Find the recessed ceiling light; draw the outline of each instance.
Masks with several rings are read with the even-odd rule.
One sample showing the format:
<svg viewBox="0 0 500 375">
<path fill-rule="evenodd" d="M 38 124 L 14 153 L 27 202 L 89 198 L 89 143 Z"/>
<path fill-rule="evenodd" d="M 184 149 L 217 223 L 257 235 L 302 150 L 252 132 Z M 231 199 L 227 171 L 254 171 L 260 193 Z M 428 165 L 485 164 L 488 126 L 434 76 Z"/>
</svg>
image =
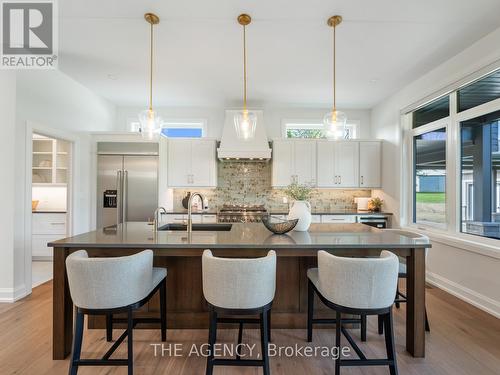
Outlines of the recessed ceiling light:
<svg viewBox="0 0 500 375">
<path fill-rule="evenodd" d="M 369 83 L 374 84 L 378 83 L 378 79 L 371 79 L 369 82 Z"/>
<path fill-rule="evenodd" d="M 113 74 L 109 74 L 107 75 L 108 79 L 112 80 L 116 80 L 119 78 L 115 75 Z"/>
</svg>

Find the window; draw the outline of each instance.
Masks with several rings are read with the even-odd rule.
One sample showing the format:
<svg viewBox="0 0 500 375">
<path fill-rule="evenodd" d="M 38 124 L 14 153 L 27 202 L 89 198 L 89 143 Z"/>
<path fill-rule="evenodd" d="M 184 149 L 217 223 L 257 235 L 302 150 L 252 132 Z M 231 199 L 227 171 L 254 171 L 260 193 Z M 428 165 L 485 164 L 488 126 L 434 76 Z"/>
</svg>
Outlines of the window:
<svg viewBox="0 0 500 375">
<path fill-rule="evenodd" d="M 500 110 L 492 113 L 461 122 L 460 126 L 461 138 L 461 231 L 465 233 L 494 238 L 500 238 L 500 142 Z"/>
<path fill-rule="evenodd" d="M 413 127 L 414 129 L 426 124 L 442 119 L 449 116 L 449 95 L 436 100 L 413 112 Z"/>
<path fill-rule="evenodd" d="M 404 207 L 402 221 L 402 225 L 416 225 L 432 230 L 441 230 L 454 237 L 487 246 L 498 246 L 500 236 L 500 68 L 486 77 L 482 71 L 477 73 L 478 80 L 464 87 L 461 82 L 456 83 L 450 93 L 403 115 L 402 120 L 404 124 L 403 161 Z"/>
<path fill-rule="evenodd" d="M 463 111 L 494 100 L 500 98 L 500 69 L 492 74 L 489 75 L 458 90 L 458 112 Z"/>
<path fill-rule="evenodd" d="M 162 135 L 172 138 L 200 138 L 205 136 L 206 126 L 206 120 L 184 120 L 182 121 L 164 121 L 162 124 Z"/>
<path fill-rule="evenodd" d="M 162 127 L 161 134 L 166 137 L 173 138 L 200 138 L 205 136 L 206 130 L 206 120 L 178 120 L 176 121 L 171 120 L 167 121 L 162 121 Z M 129 119 L 129 129 L 133 132 L 138 132 L 140 127 L 140 123 L 135 119 Z"/>
<path fill-rule="evenodd" d="M 323 123 L 316 121 L 318 120 L 307 121 L 301 120 L 297 121 L 286 120 L 284 123 L 284 138 L 313 138 L 318 139 L 325 138 L 323 131 Z M 352 121 L 346 125 L 345 139 L 353 139 L 357 138 L 357 130 L 358 122 Z"/>
<path fill-rule="evenodd" d="M 413 199 L 414 203 L 414 223 L 437 224 L 445 227 L 446 220 L 446 128 L 440 128 L 414 136 L 414 195 Z"/>
</svg>

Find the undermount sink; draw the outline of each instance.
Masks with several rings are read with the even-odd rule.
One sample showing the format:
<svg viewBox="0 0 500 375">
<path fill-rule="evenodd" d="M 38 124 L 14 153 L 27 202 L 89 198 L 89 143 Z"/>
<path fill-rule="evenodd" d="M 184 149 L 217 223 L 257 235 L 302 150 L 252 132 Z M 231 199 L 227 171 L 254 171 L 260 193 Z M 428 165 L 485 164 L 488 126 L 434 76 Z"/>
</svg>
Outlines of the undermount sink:
<svg viewBox="0 0 500 375">
<path fill-rule="evenodd" d="M 224 224 L 192 224 L 192 231 L 230 231 L 232 227 L 232 224 L 222 223 Z M 187 231 L 187 225 L 175 223 L 166 224 L 158 228 L 159 231 Z"/>
</svg>

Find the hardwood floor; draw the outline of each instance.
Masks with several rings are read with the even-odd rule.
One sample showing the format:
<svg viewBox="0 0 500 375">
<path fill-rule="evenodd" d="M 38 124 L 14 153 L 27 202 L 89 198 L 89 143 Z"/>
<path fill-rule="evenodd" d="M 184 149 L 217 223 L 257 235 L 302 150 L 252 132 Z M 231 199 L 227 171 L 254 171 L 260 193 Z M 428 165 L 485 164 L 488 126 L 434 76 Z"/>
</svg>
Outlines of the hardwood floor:
<svg viewBox="0 0 500 375">
<path fill-rule="evenodd" d="M 490 375 L 500 375 L 500 320 L 477 309 L 438 289 L 427 289 L 427 307 L 432 331 L 426 335 L 426 359 L 415 359 L 405 352 L 404 321 L 404 305 L 398 310 L 394 309 L 398 367 L 400 374 L 417 375 L 467 375 L 471 374 Z M 12 374 L 48 375 L 67 374 L 69 361 L 53 361 L 51 343 L 52 307 L 52 283 L 48 282 L 34 289 L 32 295 L 14 304 L 0 304 L 0 371 L 1 375 Z M 160 343 L 160 330 L 134 330 L 135 374 L 203 374 L 205 370 L 205 358 L 186 355 L 194 344 L 200 346 L 207 341 L 207 330 L 168 330 L 166 344 L 183 343 L 185 355 L 180 357 L 160 356 L 155 357 L 152 344 Z M 271 357 L 271 374 L 332 374 L 334 370 L 334 361 L 328 358 Z M 369 317 L 367 343 L 359 343 L 359 330 L 353 331 L 357 341 L 368 357 L 385 355 L 385 347 L 382 336 L 378 336 L 375 317 Z M 109 345 L 105 340 L 105 332 L 101 330 L 91 330 L 84 333 L 83 356 L 96 358 L 104 353 Z M 292 345 L 305 345 L 305 330 L 277 330 L 273 331 L 273 343 L 279 346 Z M 334 340 L 333 329 L 315 329 L 312 346 L 332 346 Z M 261 374 L 263 370 L 256 368 L 216 367 L 214 374 Z M 342 368 L 342 374 L 360 374 L 365 375 L 388 374 L 388 368 Z M 126 368 L 81 368 L 78 374 L 126 374 Z M 237 342 L 237 330 L 221 329 L 219 333 L 218 342 L 227 343 Z M 245 330 L 243 343 L 258 344 L 260 335 L 256 329 Z M 126 345 L 122 345 L 115 356 L 124 355 Z M 119 335 L 116 329 L 115 338 Z"/>
</svg>

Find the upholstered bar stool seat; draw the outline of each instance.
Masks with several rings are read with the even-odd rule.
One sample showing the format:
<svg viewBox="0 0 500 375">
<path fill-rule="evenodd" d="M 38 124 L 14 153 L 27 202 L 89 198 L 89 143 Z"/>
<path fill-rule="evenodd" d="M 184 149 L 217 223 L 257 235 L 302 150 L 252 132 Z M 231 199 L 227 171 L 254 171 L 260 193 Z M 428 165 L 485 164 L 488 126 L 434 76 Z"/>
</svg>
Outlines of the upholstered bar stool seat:
<svg viewBox="0 0 500 375">
<path fill-rule="evenodd" d="M 162 340 L 166 341 L 166 283 L 167 269 L 153 267 L 153 253 L 150 249 L 131 256 L 107 258 L 89 258 L 86 251 L 80 250 L 68 256 L 66 263 L 69 287 L 72 299 L 76 308 L 75 327 L 72 355 L 69 374 L 76 374 L 79 366 L 128 366 L 128 374 L 133 374 L 133 329 L 136 324 L 146 322 L 160 323 Z M 112 341 L 112 322 L 123 321 L 127 323 L 127 329 L 115 342 L 101 359 L 80 359 L 83 336 L 84 314 L 93 315 L 105 315 L 107 319 L 107 340 Z M 157 318 L 133 319 L 133 311 L 148 302 L 158 290 L 160 294 L 160 309 L 161 316 Z M 110 359 L 112 355 L 118 347 L 128 336 L 128 359 Z M 114 319 L 113 314 L 127 313 L 127 319 Z"/>
<path fill-rule="evenodd" d="M 398 277 L 399 262 L 397 256 L 387 251 L 382 251 L 379 258 L 358 258 L 338 257 L 330 254 L 325 251 L 318 251 L 318 267 L 307 270 L 308 284 L 308 341 L 312 340 L 313 319 L 314 297 L 315 293 L 325 305 L 336 312 L 335 324 L 336 328 L 336 345 L 339 355 L 335 362 L 335 374 L 340 375 L 340 366 L 389 366 L 391 375 L 397 375 L 396 356 L 393 333 L 392 310 Z M 349 314 L 362 316 L 373 315 L 381 316 L 385 326 L 387 359 L 368 359 L 357 345 L 352 337 L 344 326 L 348 319 L 342 319 L 342 314 Z M 341 359 L 341 334 L 344 335 L 357 355 L 360 359 Z"/>
<path fill-rule="evenodd" d="M 269 251 L 266 257 L 247 259 L 223 258 L 213 257 L 211 250 L 205 250 L 202 259 L 203 289 L 204 296 L 209 306 L 210 317 L 209 338 L 210 349 L 215 347 L 218 323 L 239 323 L 238 344 L 242 343 L 243 323 L 260 323 L 262 359 L 242 359 L 238 353 L 235 359 L 216 359 L 212 350 L 207 358 L 206 375 L 212 374 L 214 365 L 231 366 L 262 366 L 265 375 L 270 373 L 268 350 L 268 346 L 270 334 L 270 322 L 271 306 L 275 295 L 276 277 L 276 255 L 274 251 Z M 259 315 L 258 319 L 242 317 L 242 315 Z"/>
</svg>

